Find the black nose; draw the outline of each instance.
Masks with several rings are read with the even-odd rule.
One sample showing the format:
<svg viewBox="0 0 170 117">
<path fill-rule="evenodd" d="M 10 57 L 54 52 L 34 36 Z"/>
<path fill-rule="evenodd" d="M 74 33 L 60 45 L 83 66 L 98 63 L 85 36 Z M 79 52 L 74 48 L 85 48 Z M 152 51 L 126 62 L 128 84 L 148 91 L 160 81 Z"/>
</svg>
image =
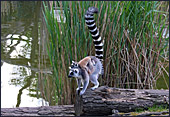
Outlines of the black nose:
<svg viewBox="0 0 170 117">
<path fill-rule="evenodd" d="M 72 71 L 68 76 L 70 79 L 72 77 L 73 73 Z"/>
<path fill-rule="evenodd" d="M 71 72 L 70 75 L 73 75 L 73 72 Z"/>
</svg>

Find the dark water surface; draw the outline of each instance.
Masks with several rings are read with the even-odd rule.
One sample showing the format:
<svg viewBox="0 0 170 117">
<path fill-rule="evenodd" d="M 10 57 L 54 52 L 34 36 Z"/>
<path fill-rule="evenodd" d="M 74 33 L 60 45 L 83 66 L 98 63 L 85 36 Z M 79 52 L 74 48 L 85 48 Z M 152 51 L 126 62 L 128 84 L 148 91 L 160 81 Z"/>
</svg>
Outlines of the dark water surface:
<svg viewBox="0 0 170 117">
<path fill-rule="evenodd" d="M 43 94 L 43 86 L 41 82 L 40 83 L 42 76 L 50 78 L 51 74 L 51 70 L 45 44 L 46 39 L 45 34 L 45 30 L 43 30 L 43 26 L 46 23 L 43 23 L 42 6 L 41 2 L 34 1 L 30 2 L 22 1 L 2 1 L 1 4 L 1 108 L 20 107 L 32 107 L 36 106 L 49 105 L 49 103 Z"/>
</svg>

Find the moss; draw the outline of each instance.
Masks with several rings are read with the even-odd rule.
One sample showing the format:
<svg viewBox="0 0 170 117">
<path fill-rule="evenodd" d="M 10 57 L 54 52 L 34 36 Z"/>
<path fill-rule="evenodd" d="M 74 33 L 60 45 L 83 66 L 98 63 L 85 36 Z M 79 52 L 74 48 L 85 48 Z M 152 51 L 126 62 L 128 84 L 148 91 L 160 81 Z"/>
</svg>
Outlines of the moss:
<svg viewBox="0 0 170 117">
<path fill-rule="evenodd" d="M 150 107 L 146 110 L 142 108 L 137 108 L 134 113 L 140 113 L 148 111 L 149 112 L 157 112 L 168 111 L 169 109 L 168 105 L 152 105 L 154 106 Z"/>
<path fill-rule="evenodd" d="M 144 109 L 142 108 L 138 108 L 134 111 L 138 113 L 144 112 Z"/>
<path fill-rule="evenodd" d="M 167 105 L 155 105 L 153 106 L 148 108 L 148 111 L 153 112 L 159 112 L 164 111 L 168 111 L 169 109 Z"/>
</svg>

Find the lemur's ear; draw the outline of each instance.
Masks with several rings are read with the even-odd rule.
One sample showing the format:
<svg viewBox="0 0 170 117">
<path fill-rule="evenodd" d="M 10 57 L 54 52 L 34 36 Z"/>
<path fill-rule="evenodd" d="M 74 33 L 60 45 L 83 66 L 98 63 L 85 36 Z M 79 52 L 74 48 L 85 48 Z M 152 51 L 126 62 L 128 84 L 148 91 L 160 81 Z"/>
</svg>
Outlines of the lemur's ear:
<svg viewBox="0 0 170 117">
<path fill-rule="evenodd" d="M 71 65 L 73 65 L 71 66 L 75 65 L 75 61 L 72 61 Z"/>
<path fill-rule="evenodd" d="M 78 63 L 74 61 L 72 61 L 71 66 L 71 68 L 76 67 L 78 67 Z"/>
<path fill-rule="evenodd" d="M 68 68 L 71 69 L 71 67 Z"/>
<path fill-rule="evenodd" d="M 75 63 L 76 62 L 72 61 L 71 65 L 72 67 Z"/>
</svg>

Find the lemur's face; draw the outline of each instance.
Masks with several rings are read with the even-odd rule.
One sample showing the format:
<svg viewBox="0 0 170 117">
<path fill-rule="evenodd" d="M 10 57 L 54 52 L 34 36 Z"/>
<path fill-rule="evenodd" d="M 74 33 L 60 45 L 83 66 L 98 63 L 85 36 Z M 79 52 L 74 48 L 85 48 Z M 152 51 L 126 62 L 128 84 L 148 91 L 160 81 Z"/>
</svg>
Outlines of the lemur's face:
<svg viewBox="0 0 170 117">
<path fill-rule="evenodd" d="M 73 68 L 72 67 L 69 71 L 69 73 L 68 77 L 70 78 L 74 77 L 77 78 L 81 77 L 79 73 L 79 68 L 77 67 Z"/>
<path fill-rule="evenodd" d="M 80 68 L 78 67 L 78 63 L 73 61 L 72 62 L 71 67 L 69 67 L 69 73 L 68 77 L 71 78 L 73 77 L 80 78 L 81 76 L 79 72 L 80 72 Z"/>
<path fill-rule="evenodd" d="M 69 66 L 69 69 L 73 68 L 78 67 L 78 62 L 72 61 L 71 68 Z"/>
</svg>

